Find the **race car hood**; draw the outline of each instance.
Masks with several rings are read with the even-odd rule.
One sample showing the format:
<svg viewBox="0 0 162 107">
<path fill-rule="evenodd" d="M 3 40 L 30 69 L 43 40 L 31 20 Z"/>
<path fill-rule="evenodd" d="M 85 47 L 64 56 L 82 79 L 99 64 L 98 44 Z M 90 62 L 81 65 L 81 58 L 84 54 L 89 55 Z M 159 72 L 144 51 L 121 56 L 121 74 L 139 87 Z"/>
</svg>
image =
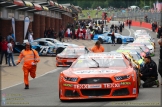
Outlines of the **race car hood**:
<svg viewBox="0 0 162 107">
<path fill-rule="evenodd" d="M 97 77 L 105 77 L 120 76 L 127 75 L 131 73 L 132 70 L 133 72 L 133 69 L 131 68 L 122 68 L 124 69 L 120 68 L 118 69 L 114 68 L 110 69 L 112 68 L 86 68 L 88 69 L 79 68 L 75 69 L 77 68 L 69 68 L 69 69 L 64 72 L 63 72 L 65 76 L 84 78 Z"/>
<path fill-rule="evenodd" d="M 147 46 L 150 50 L 154 48 L 153 47 L 152 45 L 147 45 Z"/>
<path fill-rule="evenodd" d="M 58 54 L 57 57 L 64 58 L 77 58 L 83 54 L 79 53 L 75 54 L 77 53 L 70 53 L 68 54 Z"/>
<path fill-rule="evenodd" d="M 121 35 L 122 38 L 128 38 L 135 39 L 133 37 L 129 36 L 125 36 Z"/>
</svg>

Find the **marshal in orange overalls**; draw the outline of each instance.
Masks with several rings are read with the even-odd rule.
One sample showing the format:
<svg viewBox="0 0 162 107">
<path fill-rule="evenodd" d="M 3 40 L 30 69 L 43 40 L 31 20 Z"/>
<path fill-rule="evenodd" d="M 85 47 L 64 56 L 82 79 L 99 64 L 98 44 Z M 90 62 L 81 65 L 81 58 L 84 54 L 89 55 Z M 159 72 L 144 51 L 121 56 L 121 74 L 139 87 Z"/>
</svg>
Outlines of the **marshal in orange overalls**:
<svg viewBox="0 0 162 107">
<path fill-rule="evenodd" d="M 28 77 L 30 71 L 30 76 L 33 78 L 37 77 L 36 76 L 36 62 L 37 64 L 40 60 L 39 56 L 37 51 L 35 50 L 29 49 L 31 50 L 22 50 L 19 56 L 18 62 L 19 64 L 21 60 L 24 59 L 23 69 L 24 73 L 24 82 L 25 86 L 29 86 L 29 82 Z"/>
</svg>

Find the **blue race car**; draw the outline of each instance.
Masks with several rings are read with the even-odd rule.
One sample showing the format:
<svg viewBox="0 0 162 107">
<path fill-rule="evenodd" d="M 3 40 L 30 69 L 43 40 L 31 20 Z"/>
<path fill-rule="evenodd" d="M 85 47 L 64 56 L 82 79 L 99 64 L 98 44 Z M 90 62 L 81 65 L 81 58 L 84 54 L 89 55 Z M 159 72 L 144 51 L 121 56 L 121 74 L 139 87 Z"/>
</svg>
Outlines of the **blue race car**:
<svg viewBox="0 0 162 107">
<path fill-rule="evenodd" d="M 95 34 L 93 40 L 99 40 L 102 44 L 105 43 L 112 43 L 111 36 L 112 32 L 105 32 L 102 34 Z M 130 36 L 124 36 L 118 33 L 115 33 L 115 38 L 116 38 L 115 42 L 118 44 L 124 44 L 129 43 L 134 41 L 134 38 Z"/>
</svg>

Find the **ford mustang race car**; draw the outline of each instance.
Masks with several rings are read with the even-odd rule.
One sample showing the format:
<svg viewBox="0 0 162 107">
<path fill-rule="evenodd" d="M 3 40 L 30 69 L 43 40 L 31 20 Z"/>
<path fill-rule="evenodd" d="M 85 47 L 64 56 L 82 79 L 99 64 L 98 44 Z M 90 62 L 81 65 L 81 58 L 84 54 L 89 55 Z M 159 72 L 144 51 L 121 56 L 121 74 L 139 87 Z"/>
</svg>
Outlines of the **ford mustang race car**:
<svg viewBox="0 0 162 107">
<path fill-rule="evenodd" d="M 127 44 L 127 46 L 131 46 L 143 48 L 141 49 L 145 51 L 144 52 L 147 54 L 145 55 L 150 55 L 150 51 L 148 47 L 145 45 L 141 43 L 131 43 Z"/>
<path fill-rule="evenodd" d="M 78 58 L 71 66 L 71 67 L 61 72 L 59 78 L 59 99 L 62 101 L 75 99 L 79 99 L 110 98 L 137 98 L 138 96 L 139 89 L 138 84 L 138 72 L 133 68 L 133 64 L 131 62 L 124 54 L 118 53 L 114 54 L 109 52 L 105 53 L 92 53 L 83 55 Z"/>
<path fill-rule="evenodd" d="M 112 33 L 110 32 L 105 32 L 102 34 L 98 34 L 94 35 L 94 36 L 93 40 L 98 40 L 102 43 L 112 43 L 111 36 Z M 134 40 L 134 38 L 130 36 L 124 36 L 118 33 L 115 33 L 115 35 L 116 43 L 120 44 L 124 43 L 122 44 L 133 42 Z"/>
<path fill-rule="evenodd" d="M 40 54 L 38 55 L 42 55 L 45 56 L 43 55 L 47 56 L 50 55 L 48 56 L 53 56 L 54 54 L 54 56 L 59 53 L 63 51 L 65 49 L 62 47 L 56 47 L 58 46 L 53 43 L 49 41 L 35 41 L 30 43 L 33 50 L 34 49 Z M 18 44 L 14 46 L 14 53 L 20 53 L 24 48 L 25 50 L 25 44 Z"/>
<path fill-rule="evenodd" d="M 150 41 L 144 40 L 136 40 L 132 43 L 141 43 L 145 45 L 149 48 L 150 52 L 150 55 L 153 56 L 155 55 L 154 51 L 155 52 L 154 46 Z"/>
<path fill-rule="evenodd" d="M 139 47 L 127 46 L 122 46 L 117 49 L 118 50 L 134 50 L 138 52 L 139 54 L 140 52 L 140 56 L 144 58 L 146 55 L 146 53 L 142 50 L 143 49 Z"/>
<path fill-rule="evenodd" d="M 84 54 L 86 54 L 90 52 L 90 50 L 89 50 L 84 46 L 70 46 L 66 47 L 60 54 L 57 54 L 56 59 L 56 66 L 69 66 L 80 56 Z"/>
<path fill-rule="evenodd" d="M 130 59 L 135 60 L 136 65 L 138 63 L 140 66 L 140 68 L 144 67 L 144 60 L 143 59 L 137 51 L 131 50 L 124 50 L 120 49 L 122 50 L 118 49 L 120 50 L 116 50 L 116 52 L 119 52 L 124 54 L 128 56 Z M 128 53 L 129 53 L 129 54 L 128 55 Z"/>
</svg>

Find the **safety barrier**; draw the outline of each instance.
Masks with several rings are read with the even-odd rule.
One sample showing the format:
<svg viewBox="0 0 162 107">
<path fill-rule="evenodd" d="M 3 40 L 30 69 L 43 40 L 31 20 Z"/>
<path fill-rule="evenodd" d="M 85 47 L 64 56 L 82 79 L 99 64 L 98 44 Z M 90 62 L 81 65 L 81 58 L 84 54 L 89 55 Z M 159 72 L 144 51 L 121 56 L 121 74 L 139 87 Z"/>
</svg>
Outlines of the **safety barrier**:
<svg viewBox="0 0 162 107">
<path fill-rule="evenodd" d="M 152 24 L 144 22 L 143 22 L 132 20 L 131 26 L 142 27 L 147 28 L 151 30 L 152 30 Z M 126 26 L 126 22 L 125 20 L 125 24 Z M 156 31 L 157 33 L 157 28 Z"/>
</svg>

